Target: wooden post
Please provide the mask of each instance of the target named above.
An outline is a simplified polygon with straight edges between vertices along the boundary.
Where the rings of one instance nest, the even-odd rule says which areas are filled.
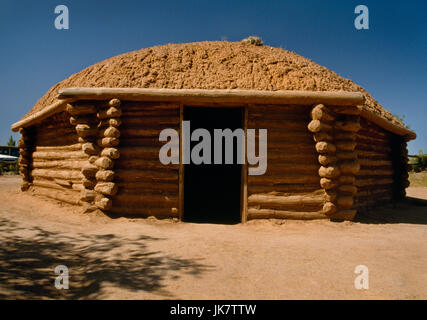
[[[20,150],[20,155],[18,159],[19,169],[20,174],[22,178],[21,190],[24,191],[28,190],[32,183],[31,169],[32,161],[32,154],[34,150],[34,141],[33,143],[34,135],[34,130],[32,126],[27,128],[20,128],[19,130],[21,137],[18,142],[19,152]]]

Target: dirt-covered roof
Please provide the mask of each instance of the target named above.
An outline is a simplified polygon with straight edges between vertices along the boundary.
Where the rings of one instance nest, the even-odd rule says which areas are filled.
[[[59,89],[71,87],[152,88],[185,89],[226,89],[279,90],[338,91],[362,92],[366,99],[365,104],[367,108],[394,123],[401,124],[393,115],[386,110],[361,87],[353,82],[314,62],[293,52],[268,46],[256,46],[249,43],[220,41],[177,44],[170,44],[137,50],[116,56],[95,64],[71,76],[51,87],[45,95],[39,99],[27,115],[32,114],[55,102]]]

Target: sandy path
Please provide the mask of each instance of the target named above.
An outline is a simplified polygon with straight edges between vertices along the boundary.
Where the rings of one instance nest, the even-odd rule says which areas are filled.
[[[68,206],[61,206],[54,202],[32,197],[17,191],[20,180],[15,177],[0,177],[0,298],[73,298],[212,299],[348,299],[372,298],[397,299],[427,299],[427,206],[424,200],[413,200],[360,217],[358,222],[333,223],[326,221],[299,222],[295,221],[256,221],[241,225],[223,225],[180,223],[169,220],[158,221],[154,219],[112,219],[96,214],[83,214]],[[62,263],[70,269],[70,289],[59,291],[54,288],[54,268]],[[354,289],[355,267],[362,264],[369,267],[369,290]],[[408,188],[409,196],[427,199],[427,188]]]

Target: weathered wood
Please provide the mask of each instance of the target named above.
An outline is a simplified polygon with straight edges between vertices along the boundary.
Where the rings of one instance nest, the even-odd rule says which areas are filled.
[[[101,153],[101,156],[104,157],[108,157],[112,159],[118,159],[120,157],[120,153],[118,149],[116,148],[104,148]]]
[[[320,153],[335,153],[336,149],[336,147],[334,144],[326,142],[317,142],[315,146],[317,152]]]
[[[97,128],[94,128],[86,124],[77,124],[75,128],[76,131],[78,136],[83,138],[85,137],[96,136],[98,132]]]
[[[80,200],[79,197],[79,193],[72,192],[63,190],[56,190],[47,188],[39,187],[35,187],[35,186],[31,188],[34,192],[34,194],[50,198],[61,202],[70,204],[75,205],[79,205]]]
[[[114,162],[108,157],[101,157],[97,159],[94,164],[98,167],[104,169],[109,169],[113,168],[114,164]]]
[[[330,110],[322,104],[319,104],[314,107],[311,112],[311,118],[314,120],[324,121],[329,122],[334,120],[336,118],[331,114]]]
[[[327,154],[322,154],[318,156],[318,162],[323,165],[326,166],[330,164],[333,164],[337,162],[338,158],[336,156]]]
[[[69,151],[67,152],[76,151],[80,151],[82,147],[83,146],[79,143],[75,143],[75,144],[68,145],[48,146],[42,146],[36,145],[35,147],[35,151],[50,152]]]
[[[96,180],[101,181],[109,182],[113,181],[114,177],[114,171],[110,170],[100,170],[96,172]]]
[[[360,170],[360,164],[358,160],[344,160],[339,163],[339,167],[343,175],[356,175]]]
[[[339,208],[349,209],[350,208],[353,206],[354,202],[353,196],[349,196],[339,195],[337,199],[337,203]]]
[[[345,185],[354,185],[356,181],[356,177],[353,175],[341,175],[338,180],[339,180],[339,183]]]
[[[357,211],[356,209],[351,209],[349,210],[339,210],[331,216],[332,219],[341,220],[346,220],[350,221],[353,220],[356,215]]]
[[[391,178],[387,178],[377,179],[371,178],[365,179],[361,179],[358,177],[355,184],[358,187],[373,186],[377,187],[381,185],[390,185],[393,183],[393,179]]]
[[[301,206],[314,205],[316,206],[323,205],[325,199],[324,195],[320,194],[308,194],[300,195],[280,196],[276,196],[268,194],[253,194],[248,197],[248,205],[253,206],[257,205],[266,206],[292,207],[297,206]]]
[[[95,191],[104,195],[111,195],[109,196],[115,195],[118,191],[118,187],[116,183],[110,182],[98,182],[95,187],[94,189]]]
[[[80,171],[66,170],[41,169],[33,169],[31,173],[32,177],[47,177],[63,179],[70,180],[79,180],[83,178]]]
[[[332,126],[318,120],[312,120],[307,127],[310,132],[317,133],[323,131],[329,132],[330,131],[333,129]]]
[[[359,131],[361,127],[359,122],[357,121],[346,120],[344,121],[336,121],[334,124],[335,129],[342,130],[342,131],[355,132]]]
[[[327,190],[328,189],[332,189],[337,187],[338,186],[338,182],[336,180],[332,180],[327,178],[321,178],[320,180],[320,184],[322,188]]]
[[[34,161],[32,163],[33,168],[48,168],[65,169],[80,170],[86,162],[87,161],[81,160],[51,160],[51,161],[43,159],[44,160]]]
[[[107,119],[100,120],[99,127],[107,127],[111,126],[114,127],[118,127],[122,124],[122,120],[119,118],[111,118]],[[126,119],[127,120],[126,123],[127,124],[130,122]],[[134,118],[130,118],[128,119],[132,119]]]
[[[92,104],[67,104],[66,107],[66,111],[72,116],[77,116],[91,114],[95,114],[97,111],[96,106]]]
[[[119,99],[115,98],[111,99],[108,103],[108,106],[113,107],[119,107],[121,105],[121,101]]]
[[[326,166],[321,166],[318,171],[319,176],[323,178],[334,178],[338,177],[341,173],[339,167],[334,165],[332,165],[325,167]]]
[[[90,155],[95,155],[99,154],[99,150],[98,146],[93,143],[89,142],[87,142],[82,144],[82,149],[85,154]]]
[[[111,210],[112,206],[112,200],[106,197],[104,197],[100,199],[96,201],[95,200],[95,205],[100,209],[106,211],[107,211]]]
[[[86,202],[90,202],[94,201],[96,196],[96,192],[94,190],[88,189],[87,190],[86,188],[82,190],[80,194],[80,200]]]
[[[334,139],[332,135],[326,132],[321,131],[321,132],[314,133],[313,136],[315,142],[322,142],[320,141],[332,142]],[[270,132],[269,133],[270,135]]]
[[[356,147],[357,143],[354,141],[335,141],[335,143],[337,150],[342,151],[354,151]]]
[[[391,176],[394,174],[394,170],[392,169],[366,169],[362,168],[358,173],[357,175],[360,176]]]
[[[104,110],[100,110],[97,114],[97,117],[100,119],[114,118],[119,117],[122,115],[122,111],[121,108],[117,107],[109,107],[109,108]]]
[[[354,185],[340,185],[338,188],[338,189],[340,192],[341,193],[347,193],[352,195],[356,195],[358,190]]]
[[[84,176],[84,177],[89,178],[94,178],[98,170],[99,170],[97,166],[89,163],[87,163],[82,167],[81,171]]]
[[[259,209],[248,207],[248,220],[255,219],[290,219],[305,220],[322,219],[326,219],[327,217],[322,211],[310,212],[303,212],[289,211],[281,210],[263,209]]]
[[[104,129],[99,130],[98,135],[100,137],[108,137],[119,138],[120,136],[120,131],[116,128],[111,126]]]
[[[329,216],[336,212],[337,209],[335,204],[332,202],[325,202],[323,206],[322,212],[326,215]]]
[[[104,137],[106,138],[98,139],[97,142],[100,147],[108,148],[106,147],[116,147],[119,143],[120,142],[119,139],[112,137]]]

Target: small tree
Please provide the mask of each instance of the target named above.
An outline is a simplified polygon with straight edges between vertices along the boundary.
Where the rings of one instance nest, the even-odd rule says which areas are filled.
[[[16,146],[16,141],[14,140],[12,135],[11,135],[8,142],[7,143],[8,146]]]
[[[405,121],[405,115],[399,116],[401,115],[395,114],[392,115],[398,120],[409,129],[410,129],[410,125],[406,124]]]

